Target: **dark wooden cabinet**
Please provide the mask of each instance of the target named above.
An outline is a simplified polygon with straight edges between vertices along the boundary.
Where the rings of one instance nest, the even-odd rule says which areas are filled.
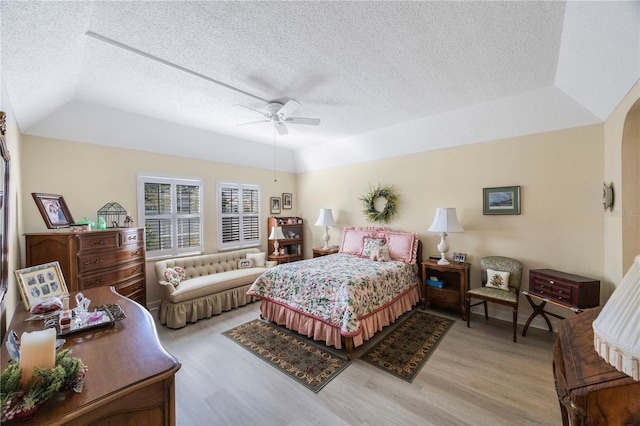
[[[640,425],[640,382],[617,370],[598,355],[594,347],[594,335],[592,325],[601,309],[591,309],[569,319],[559,322],[558,327],[558,339],[554,347],[553,369],[557,392],[564,425],[580,426],[593,425]]]
[[[136,301],[146,307],[145,260],[144,228],[120,228],[101,231],[77,232],[61,231],[25,234],[27,267],[55,261],[59,262],[69,291],[81,291],[100,286],[114,286],[117,292]]]
[[[275,260],[279,263],[290,262],[304,259],[303,252],[303,244],[304,238],[303,219],[296,217],[269,217],[267,235],[270,235],[273,226],[281,226],[285,239],[278,241],[280,249],[287,255],[286,261],[273,255],[274,249],[274,240],[268,240],[268,248],[269,260]]]
[[[461,312],[463,320],[466,320],[468,312],[466,312],[465,295],[469,287],[469,283],[470,263],[454,262],[448,265],[440,265],[435,261],[430,260],[422,263],[422,287],[424,288],[423,297],[423,303],[429,302],[437,307],[455,309]],[[442,288],[432,287],[427,285],[427,281],[432,275],[444,284]]]
[[[597,307],[599,305],[600,285],[600,281],[589,278],[563,272],[550,269],[537,269],[530,271],[529,286],[529,293],[554,301],[567,306],[582,309]]]

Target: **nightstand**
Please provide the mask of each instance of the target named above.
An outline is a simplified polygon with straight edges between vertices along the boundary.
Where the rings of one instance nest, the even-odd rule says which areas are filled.
[[[462,319],[466,320],[468,313],[466,312],[465,299],[465,294],[469,287],[469,279],[470,263],[456,262],[452,262],[448,265],[440,265],[435,261],[422,262],[422,285],[424,289],[423,295],[423,304],[425,307],[427,302],[441,308],[449,308],[459,310],[462,314]],[[427,280],[432,276],[436,277],[443,284],[442,288],[434,287],[427,285]]]
[[[312,249],[313,253],[313,258],[319,257],[331,254],[334,254],[338,252],[338,247],[331,247],[328,249],[318,248],[314,248]]]

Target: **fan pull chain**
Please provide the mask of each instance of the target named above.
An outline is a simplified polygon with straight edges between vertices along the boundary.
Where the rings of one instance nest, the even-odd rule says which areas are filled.
[[[274,182],[277,182],[277,159],[276,140],[276,130],[275,126],[273,126],[274,140]]]

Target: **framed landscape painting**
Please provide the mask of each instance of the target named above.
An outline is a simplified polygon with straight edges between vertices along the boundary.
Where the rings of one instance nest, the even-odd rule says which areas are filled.
[[[521,210],[520,207],[520,186],[511,186],[507,187],[483,188],[483,215],[519,215]]]

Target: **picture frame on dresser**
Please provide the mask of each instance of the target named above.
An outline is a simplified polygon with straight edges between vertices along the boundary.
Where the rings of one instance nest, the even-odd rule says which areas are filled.
[[[29,310],[38,303],[46,299],[53,297],[65,296],[69,294],[63,274],[60,265],[58,261],[47,263],[17,270],[15,272],[25,309]]]
[[[521,213],[520,190],[520,186],[506,186],[504,187],[499,187],[483,188],[483,215],[518,215]]]
[[[39,211],[43,218],[48,229],[66,228],[73,224],[74,220],[62,195],[39,193],[32,193],[33,198]]]

